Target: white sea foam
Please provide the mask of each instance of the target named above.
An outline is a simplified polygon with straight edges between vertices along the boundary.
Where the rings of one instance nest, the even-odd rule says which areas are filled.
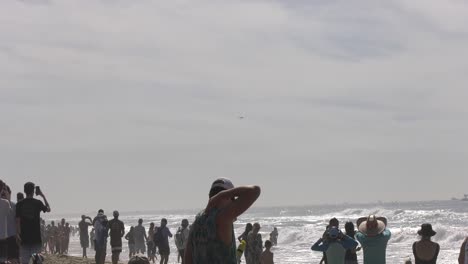
[[[330,218],[335,217],[339,219],[343,226],[346,221],[354,221],[358,218],[370,214],[387,217],[392,236],[387,251],[387,263],[392,264],[402,263],[408,256],[412,256],[412,243],[418,239],[417,231],[422,223],[428,222],[432,224],[437,234],[433,239],[441,245],[441,250],[438,263],[447,264],[456,263],[460,246],[467,234],[466,219],[468,219],[468,203],[463,203],[459,201],[449,201],[445,202],[407,203],[382,204],[370,206],[366,205],[345,205],[317,206],[298,208],[275,208],[250,210],[247,214],[241,216],[235,224],[236,236],[241,234],[247,222],[259,222],[262,226],[261,234],[264,240],[269,238],[268,233],[276,226],[279,230],[279,245],[273,249],[275,256],[276,263],[318,263],[321,257],[321,253],[311,252],[310,247],[321,235]],[[174,234],[182,218],[188,218],[191,222],[194,217],[194,212],[172,213],[121,213],[121,219],[125,222],[127,229],[132,225],[136,224],[138,218],[144,218],[146,226],[152,221],[158,224],[161,218],[165,216],[169,221],[169,226]],[[79,237],[72,237],[70,254],[80,256]],[[171,241],[172,245],[170,263],[176,263],[175,244]],[[79,214],[67,217],[71,224],[77,224]],[[124,258],[127,254],[126,249],[122,254]],[[359,257],[362,264],[362,253],[359,253]]]

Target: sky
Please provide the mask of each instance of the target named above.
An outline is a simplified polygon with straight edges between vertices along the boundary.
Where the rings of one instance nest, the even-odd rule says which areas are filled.
[[[468,193],[468,121],[468,2],[461,0],[358,0],[354,1],[334,0],[257,0],[249,1],[173,0],[169,1],[127,0],[18,0],[0,2],[0,177],[11,186],[14,192],[21,191],[25,182],[32,181],[41,186],[55,212],[90,212],[98,209],[143,210],[202,208],[206,205],[210,183],[218,177],[228,177],[237,185],[260,185],[263,191],[255,206],[279,206],[353,202],[403,201],[448,199]]]

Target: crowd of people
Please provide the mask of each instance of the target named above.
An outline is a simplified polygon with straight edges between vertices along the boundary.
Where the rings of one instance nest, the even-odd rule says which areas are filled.
[[[47,225],[41,218],[41,213],[51,212],[50,206],[42,190],[32,182],[27,182],[24,186],[24,193],[18,193],[16,203],[11,200],[12,190],[0,179],[0,263],[28,264],[31,258],[37,258],[39,253],[60,254],[67,254],[71,235],[79,233],[81,246],[83,250],[83,258],[87,258],[87,249],[91,247],[95,250],[95,264],[104,264],[106,258],[108,243],[110,244],[112,264],[119,263],[123,245],[123,239],[128,240],[129,264],[154,263],[167,264],[170,253],[169,239],[174,235],[167,226],[168,220],[163,218],[157,227],[153,222],[146,231],[142,218],[126,232],[124,223],[120,220],[118,211],[113,211],[113,218],[109,220],[101,208],[94,218],[83,215],[77,227],[71,226],[63,218],[56,226],[54,221]],[[270,248],[278,244],[278,229],[274,228],[269,239],[263,243],[259,223],[248,223],[240,236],[235,237],[233,223],[256,201],[260,194],[260,186],[245,186],[235,187],[229,179],[221,178],[212,183],[209,194],[209,201],[205,209],[198,214],[191,226],[187,219],[183,219],[174,236],[174,240],[177,250],[178,260],[185,264],[239,264],[243,260],[248,264],[274,264],[274,255]],[[311,250],[324,253],[320,263],[331,264],[358,264],[357,252],[363,250],[363,264],[386,264],[386,249],[391,237],[386,218],[370,215],[345,224],[343,233],[337,218],[331,218],[322,236],[312,245]],[[422,224],[418,233],[421,239],[413,244],[414,264],[429,264],[436,263],[441,247],[430,239],[436,234],[431,224]],[[459,264],[468,264],[468,238],[460,247]],[[410,259],[404,263],[412,263]]]

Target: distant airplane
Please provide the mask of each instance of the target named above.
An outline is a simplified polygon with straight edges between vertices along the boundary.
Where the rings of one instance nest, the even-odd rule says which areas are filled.
[[[242,116],[239,116],[239,119],[244,119],[246,117]]]

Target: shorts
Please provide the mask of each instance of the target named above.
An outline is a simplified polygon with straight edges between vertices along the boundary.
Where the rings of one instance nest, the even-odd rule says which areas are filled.
[[[145,253],[146,249],[146,245],[143,243],[136,243],[135,246],[135,251],[138,252]]]
[[[89,248],[89,244],[90,240],[89,237],[84,236],[80,236],[80,244],[82,248]]]
[[[8,244],[7,239],[4,239],[0,240],[0,262],[3,262],[7,260],[8,252]]]
[[[17,243],[16,238],[15,236],[10,236],[12,237],[7,238],[7,242],[8,250],[7,255],[8,253],[8,259],[19,259],[19,247]]]
[[[162,255],[169,255],[170,253],[170,248],[168,247],[159,247],[159,254]]]
[[[34,245],[21,245],[20,249],[21,263],[24,264],[28,264],[30,259],[32,255],[37,253],[41,253],[42,247],[42,245],[40,244],[36,244]]]
[[[131,253],[135,253],[135,244],[128,244],[129,248],[129,252]]]

